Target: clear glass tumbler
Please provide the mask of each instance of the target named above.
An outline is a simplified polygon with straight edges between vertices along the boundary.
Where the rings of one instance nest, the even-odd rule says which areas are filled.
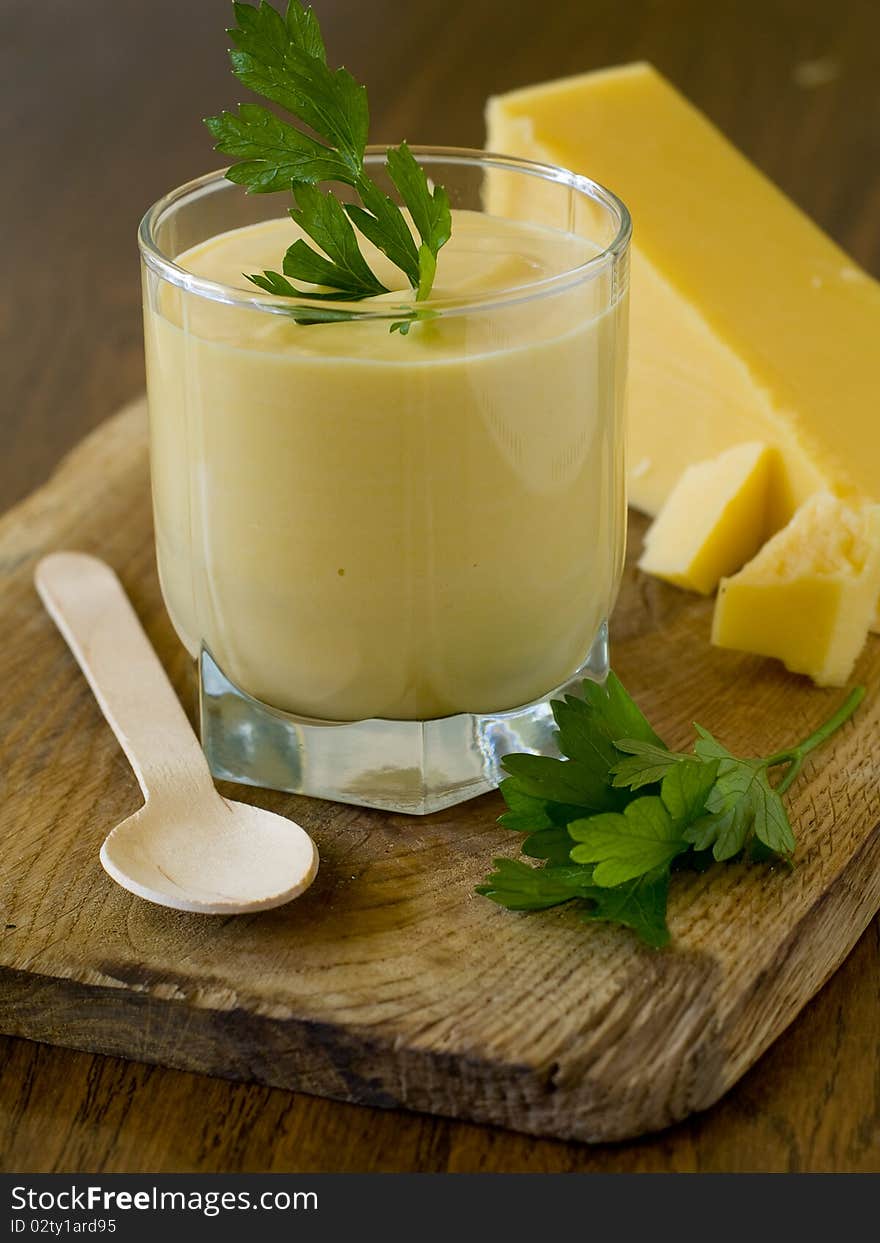
[[[332,323],[297,323],[308,303],[264,294],[233,273],[226,284],[197,274],[176,260],[217,235],[284,215],[277,195],[249,196],[218,171],[182,186],[150,208],[140,227],[156,547],[163,595],[177,634],[199,664],[202,743],[216,777],[408,813],[430,813],[497,786],[502,756],[514,750],[556,754],[548,699],[608,673],[607,626],[623,566],[626,515],[623,416],[626,361],[629,219],[625,206],[599,184],[561,169],[481,152],[414,147],[429,176],[448,190],[465,253],[463,288],[443,289],[444,251],[440,253],[437,290],[406,333],[389,330],[414,312],[400,293],[333,307],[349,317]],[[535,277],[518,265],[505,282],[504,229],[531,230],[549,261]],[[369,149],[367,167],[382,187],[384,151]]]

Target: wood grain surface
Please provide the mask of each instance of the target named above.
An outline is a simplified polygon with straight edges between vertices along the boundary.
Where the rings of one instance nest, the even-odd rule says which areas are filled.
[[[33,569],[49,550],[69,547],[102,554],[118,572],[184,702],[192,699],[191,670],[163,608],[153,561],[145,405],[138,402],[91,434],[44,487],[0,521],[0,625],[13,639],[0,650],[7,781],[0,832],[0,1032],[383,1107],[403,1106],[567,1139],[618,1140],[660,1129],[714,1103],[780,1033],[848,953],[880,905],[880,801],[876,746],[880,727],[880,638],[872,638],[854,674],[870,693],[858,714],[808,766],[789,800],[800,840],[794,870],[742,864],[676,877],[670,900],[671,949],[657,953],[607,925],[586,928],[569,907],[533,916],[505,913],[473,894],[494,855],[515,853],[519,843],[496,824],[502,800],[494,793],[427,817],[403,816],[246,788],[237,797],[296,819],[314,838],[323,862],[315,883],[299,901],[258,915],[213,919],[149,905],[114,886],[101,871],[96,850],[107,831],[138,808],[142,797],[76,663],[35,596]],[[616,669],[673,749],[684,745],[697,718],[738,754],[769,754],[815,729],[841,697],[785,673],[776,663],[713,649],[708,642],[712,602],[649,579],[634,569],[646,521],[633,517],[624,585],[612,619]]]
[[[2,123],[9,183],[17,189],[0,206],[6,278],[0,291],[5,411],[0,494],[7,505],[41,481],[61,454],[143,384],[134,229],[142,209],[164,189],[215,163],[197,119],[239,97],[223,63],[225,4],[207,0],[137,6],[90,0],[87,20],[78,4],[9,7]],[[533,1140],[462,1123],[371,1110],[5,1040],[0,1065],[0,1161],[6,1169],[547,1169],[551,1170],[700,1169],[876,1169],[878,1165],[878,943],[876,922],[845,966],[753,1072],[714,1110],[652,1140],[600,1150]],[[652,60],[869,270],[880,270],[880,172],[878,166],[880,12],[872,0],[764,0],[706,5],[690,0],[542,4],[539,17],[525,0],[482,0],[478,3],[316,2],[332,48],[370,84],[375,138],[480,143],[484,95],[533,80],[644,56]]]

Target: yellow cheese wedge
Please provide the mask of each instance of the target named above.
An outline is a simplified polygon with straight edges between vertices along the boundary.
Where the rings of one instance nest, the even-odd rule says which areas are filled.
[[[722,580],[715,608],[712,639],[716,645],[780,658],[791,671],[809,674],[820,685],[841,685],[847,680],[865,641],[880,589],[880,504],[851,505],[826,492],[813,496],[736,576]]]
[[[677,585],[705,594],[713,593],[722,577],[734,574],[757,552],[767,535],[767,504],[773,454],[764,443],[752,442],[729,449],[709,461],[686,468],[647,534],[639,567],[643,570]]]
[[[630,500],[649,514],[656,514],[686,466],[712,457],[736,444],[759,439],[781,450],[780,480],[771,497],[771,526],[780,527],[809,495],[822,488],[846,489],[880,500],[880,284],[864,273],[650,65],[634,64],[522,90],[490,100],[487,112],[489,148],[562,165],[607,185],[626,202],[635,220],[631,279]],[[533,205],[508,201],[498,208],[528,214]]]

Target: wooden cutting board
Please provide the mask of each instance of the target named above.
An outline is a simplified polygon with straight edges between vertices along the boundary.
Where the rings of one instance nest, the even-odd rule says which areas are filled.
[[[140,803],[137,785],[73,660],[32,590],[33,564],[47,550],[75,547],[100,554],[116,568],[189,710],[195,702],[193,673],[163,611],[153,562],[144,408],[139,402],[102,426],[69,457],[49,483],[0,522],[2,802],[0,806],[0,1031],[32,1039],[382,1106],[402,1106],[566,1138],[608,1141],[656,1129],[712,1104],[742,1075],[842,961],[880,904],[880,794],[876,745],[880,707],[880,640],[872,638],[856,672],[870,693],[854,721],[810,761],[790,800],[799,843],[794,872],[742,864],[675,878],[671,901],[672,948],[656,953],[613,927],[586,927],[566,908],[538,915],[511,915],[472,893],[494,854],[516,852],[517,840],[494,824],[502,803],[495,794],[423,819],[238,788],[234,795],[294,816],[313,834],[323,859],[317,882],[303,899],[276,911],[240,918],[201,917],[152,907],[116,887],[99,867],[98,851],[105,832]],[[710,649],[708,635],[712,604],[638,575],[631,559],[612,629],[614,667],[671,746],[684,744],[694,717],[741,753],[768,753],[810,731],[839,703],[840,693],[819,691],[770,662]],[[637,550],[645,522],[634,516],[630,544]]]

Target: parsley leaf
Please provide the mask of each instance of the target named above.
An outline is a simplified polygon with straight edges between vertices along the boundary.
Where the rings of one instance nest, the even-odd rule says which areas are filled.
[[[325,193],[312,186],[303,184],[296,187],[297,208],[290,210],[290,215],[306,234],[314,240],[328,258],[322,258],[300,238],[290,246],[284,257],[283,270],[285,275],[346,292],[358,298],[386,292],[388,288],[376,279],[360,252],[352,225],[341,203],[330,193]]]
[[[660,746],[664,745],[632,698],[628,694],[614,672],[610,671],[603,685],[589,680],[583,683],[584,699],[594,715],[594,719],[611,738],[631,738],[653,743]]]
[[[704,811],[714,786],[719,766],[716,761],[699,762],[691,758],[686,758],[669,770],[663,778],[661,786],[661,799],[675,822],[682,825],[689,824]]]
[[[694,744],[694,752],[700,759],[717,759],[732,758],[731,753],[712,736],[710,732],[695,722],[694,727],[698,737]]]
[[[767,760],[757,759],[739,759],[733,756],[705,730],[696,725],[700,736],[695,746],[695,753],[706,762],[715,762],[717,769],[717,778],[705,804],[707,814],[696,819],[686,831],[686,837],[699,851],[711,848],[716,861],[724,861],[737,855],[751,842],[752,834],[772,852],[784,855],[792,854],[795,846],[794,834],[779,793],[770,785]]]
[[[326,62],[326,54],[323,39],[317,19],[311,9],[304,9],[300,4],[288,3],[285,20],[290,41],[301,47],[308,54]]]
[[[636,739],[624,738],[615,742],[616,749],[626,753],[628,758],[612,763],[610,770],[613,775],[612,783],[615,787],[636,790],[644,786],[661,782],[666,774],[680,762],[688,757],[652,743]]]
[[[351,171],[338,152],[326,147],[258,104],[239,104],[237,115],[226,110],[218,116],[206,119],[206,124],[215,139],[215,149],[239,159],[226,173],[228,180],[245,186],[252,194],[289,190],[292,182],[314,183],[329,180],[345,180]]]
[[[604,687],[585,679],[582,699],[570,694],[562,700],[552,701],[551,706],[558,729],[558,746],[565,759],[525,754],[506,755],[501,762],[510,776],[500,787],[512,811],[535,811],[535,799],[545,805],[543,814],[551,817],[551,823],[560,823],[558,815],[553,816],[546,809],[546,804],[558,804],[581,815],[586,811],[616,810],[624,805],[628,797],[625,792],[613,790],[609,777],[610,768],[620,757],[613,741],[623,730],[638,734],[661,746],[660,741],[612,672]],[[515,806],[510,800],[518,795],[528,795],[534,802]]]
[[[270,270],[266,270],[260,274],[249,274],[246,278],[265,291],[279,296],[296,297],[298,292],[292,284],[280,273]]]
[[[590,869],[570,865],[536,868],[515,859],[497,858],[493,860],[494,870],[475,891],[510,910],[536,910],[549,908],[579,898],[589,898],[593,891]]]
[[[404,272],[413,288],[418,286],[420,278],[419,255],[411,230],[400,210],[389,196],[383,193],[373,181],[365,177],[358,184],[362,206],[349,203],[345,204],[345,210],[360,232]]]
[[[257,94],[287,110],[310,134],[257,104],[240,104],[237,113],[227,111],[205,120],[218,150],[236,159],[226,177],[254,194],[292,189],[297,204],[289,214],[319,249],[300,238],[289,248],[283,262],[283,274],[269,270],[246,277],[266,292],[319,302],[366,299],[388,291],[362,257],[355,228],[405,274],[418,302],[428,298],[436,275],[437,255],[451,234],[451,210],[445,189],[432,186],[406,143],[387,151],[386,166],[420,240],[419,245],[401,208],[368,177],[363,166],[370,119],[366,91],[345,69],[330,69],[316,16],[297,0],[290,0],[284,16],[264,0],[257,5],[233,3],[236,26],[227,31],[235,46],[229,55],[236,78]],[[303,323],[352,318],[354,313],[326,308],[314,311],[298,309],[294,318]],[[352,188],[361,202],[345,203],[315,188],[322,182],[340,182]],[[405,312],[390,328],[406,335],[412,322],[429,316],[430,312]],[[294,286],[291,277],[318,289]]]
[[[430,292],[436,271],[436,256],[451,234],[451,211],[448,196],[443,186],[430,189],[425,172],[412,155],[405,141],[398,147],[387,151],[387,165],[390,176],[409,210],[422,242],[418,252],[419,276],[416,296],[419,301],[424,300]]]
[[[566,864],[571,861],[570,856],[572,842],[566,824],[530,833],[521,844],[521,853],[530,858],[541,859],[560,864]]]
[[[693,753],[670,753],[612,673],[604,688],[586,681],[583,700],[571,695],[552,703],[563,760],[529,754],[505,756],[503,763],[509,775],[499,786],[509,809],[500,819],[506,828],[527,834],[521,846],[524,857],[547,861],[540,868],[518,860],[495,860],[496,869],[476,891],[516,910],[536,910],[570,901],[580,902],[584,921],[603,920],[629,927],[645,942],[658,948],[667,942],[666,909],[670,872],[686,868],[699,871],[747,851],[752,860],[788,861],[796,843],[781,797],[797,776],[807,754],[819,746],[849,719],[865,694],[863,688],[854,689],[843,704],[819,729],[794,747],[763,758],[737,758],[698,724]],[[770,772],[785,765],[782,781],[771,785]]]
[[[498,820],[503,827],[514,831],[531,832],[566,824],[583,813],[577,806],[558,803],[525,792],[514,777],[509,777],[501,781],[499,788],[509,809]]]
[[[493,860],[494,870],[475,891],[507,909],[518,911],[539,911],[574,901],[582,905],[581,918],[586,921],[613,922],[629,928],[648,944],[658,949],[670,939],[665,919],[669,873],[662,869],[613,888],[601,888],[592,883],[591,869],[573,865],[555,865],[537,868],[516,860],[500,858]]]
[[[669,865],[673,858],[687,850],[690,843],[683,829],[703,812],[715,782],[718,761],[706,764],[690,759],[672,766],[663,777],[660,796],[643,796],[629,803],[621,814],[601,814],[569,823],[569,835],[579,844],[571,850],[571,859],[577,862],[595,864],[594,881],[599,886],[615,886]]]
[[[612,727],[584,700],[568,694],[564,700],[552,702],[551,708],[558,730],[558,742],[561,753],[569,759],[590,770],[604,782],[611,767],[619,757],[614,744]]]
[[[554,802],[528,794],[519,788],[515,778],[509,777],[502,781],[499,788],[503,795],[509,809],[499,819],[499,823],[508,830],[523,832],[528,834],[521,847],[522,853],[528,857],[544,859],[557,863],[568,863],[571,843],[566,827],[569,822],[583,813],[577,806]]]
[[[265,291],[275,295],[293,298],[302,298],[303,292],[295,287],[284,275],[271,270],[265,270],[262,274],[248,274],[248,279]],[[350,311],[336,309],[322,304],[307,308],[298,308],[294,316],[295,322],[305,324],[351,320],[353,315]],[[347,300],[350,294],[339,291],[329,291],[319,294],[310,292],[307,296],[318,301],[331,303],[337,300]]]
[[[633,930],[642,941],[655,948],[661,948],[669,942],[670,936],[666,921],[669,880],[669,871],[664,867],[610,888],[595,887],[589,896],[593,906],[581,913],[584,921],[605,921],[620,924]]]
[[[229,55],[237,79],[258,94],[284,108],[338,150],[353,178],[359,173],[368,136],[369,116],[366,90],[344,69],[331,70],[328,65],[316,17],[295,0],[291,0],[286,19],[265,0],[257,6],[234,2],[233,11],[238,25],[227,32],[237,47]]]
[[[291,46],[301,48],[306,54],[326,62],[324,45],[317,19],[310,9],[305,9],[299,4],[290,4],[284,18],[269,4],[261,3],[257,6],[234,2],[232,8],[240,29],[227,31],[241,50],[251,53],[263,61],[280,63]]]
[[[574,862],[595,864],[592,878],[598,886],[615,886],[660,868],[666,868],[675,856],[688,849],[688,842],[682,837],[682,827],[670,814],[662,799],[657,796],[644,796],[628,804],[622,813],[606,813],[575,821],[568,826],[569,835],[578,843],[571,851],[571,858]]]
[[[533,754],[516,754],[503,757],[503,767],[515,779],[517,790],[542,800],[594,811],[611,810],[620,805],[621,799],[609,784],[591,768],[577,761],[568,761]]]
[[[665,752],[662,743],[612,671],[603,686],[586,679],[583,684],[583,699],[569,694],[562,700],[552,701],[551,706],[559,732],[558,739],[561,753],[585,768],[589,768],[603,783],[607,783],[609,772],[620,759],[619,748],[615,740],[624,737],[631,737]]]

